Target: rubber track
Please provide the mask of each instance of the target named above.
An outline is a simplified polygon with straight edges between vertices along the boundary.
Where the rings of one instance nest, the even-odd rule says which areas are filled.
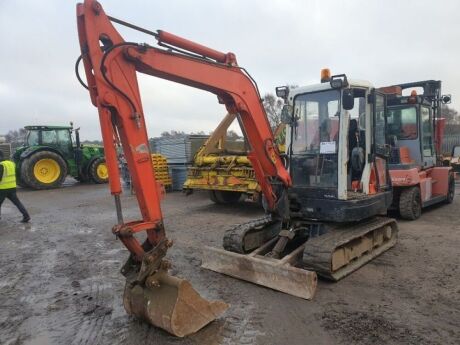
[[[309,240],[306,243],[303,255],[303,267],[307,269],[314,270],[319,275],[330,280],[337,281],[356,270],[380,254],[392,247],[396,242],[398,230],[396,220],[384,217],[375,217],[363,223],[339,226],[323,235]],[[341,247],[357,238],[359,238],[370,232],[371,232],[388,225],[392,227],[392,237],[386,242],[379,246],[374,248],[369,252],[350,262],[336,271],[332,272],[332,255],[337,248]]]
[[[225,250],[243,254],[245,254],[245,251],[243,247],[244,241],[244,237],[253,230],[255,230],[261,227],[269,225],[275,222],[270,215],[268,215],[261,218],[249,221],[245,223],[239,224],[232,228],[226,230],[223,240],[223,246]]]

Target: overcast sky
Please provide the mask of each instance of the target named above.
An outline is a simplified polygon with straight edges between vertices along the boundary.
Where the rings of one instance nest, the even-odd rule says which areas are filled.
[[[302,85],[318,82],[321,67],[329,67],[334,74],[345,73],[351,78],[368,80],[377,86],[427,79],[442,79],[444,93],[452,93],[453,99],[452,106],[457,108],[460,103],[460,1],[350,0],[346,1],[228,0],[179,1],[101,0],[104,10],[109,14],[152,30],[162,29],[224,52],[232,51],[236,54],[239,64],[247,69],[257,81],[262,94],[274,91],[275,87],[286,83]],[[74,75],[74,62],[79,53],[75,13],[75,0],[0,0],[0,134],[30,124],[67,124],[71,121],[82,128],[82,139],[100,139],[97,111],[90,102],[88,92],[80,86]],[[150,137],[157,136],[163,131],[178,130],[187,132],[214,129],[225,114],[224,106],[218,104],[215,95],[144,75],[139,79]],[[152,37],[142,35],[133,31],[120,29],[126,40],[153,43]]]

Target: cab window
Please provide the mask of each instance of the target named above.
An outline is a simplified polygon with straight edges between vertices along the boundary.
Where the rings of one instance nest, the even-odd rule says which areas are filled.
[[[422,108],[421,106],[421,121],[422,129],[423,133],[422,144],[423,153],[424,157],[431,157],[433,154],[433,147],[432,142],[433,144],[432,131],[432,124],[430,110],[428,107],[423,106]]]
[[[27,142],[28,146],[34,146],[39,145],[39,131],[37,130],[30,130],[28,133],[27,138]]]
[[[60,145],[70,145],[71,143],[71,139],[70,132],[67,130],[58,130],[56,131],[57,135],[57,139]]]
[[[404,107],[389,109],[387,119],[387,132],[389,136],[396,136],[398,140],[412,140],[417,139],[417,109],[413,106],[408,107]]]
[[[54,130],[44,130],[42,133],[42,144],[45,145],[57,145],[57,138],[56,131]]]

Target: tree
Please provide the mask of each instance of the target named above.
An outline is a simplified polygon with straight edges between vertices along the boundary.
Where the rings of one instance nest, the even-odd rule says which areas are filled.
[[[24,136],[25,138],[26,130],[23,128],[21,128],[17,130],[10,130],[5,136],[6,141],[10,143],[22,143],[24,140]]]
[[[171,130],[168,132],[169,131],[165,131],[161,133],[161,137],[165,137],[174,138],[186,136],[186,133],[182,131]]]
[[[270,93],[266,93],[263,99],[263,105],[265,109],[272,130],[275,130],[277,126],[281,123],[281,111],[284,104],[283,100]]]
[[[228,130],[226,135],[227,139],[234,140],[239,139],[240,137],[237,132],[236,132],[233,130]]]

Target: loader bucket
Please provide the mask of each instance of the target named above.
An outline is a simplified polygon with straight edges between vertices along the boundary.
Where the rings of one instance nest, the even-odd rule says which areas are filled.
[[[125,287],[124,298],[124,307],[129,314],[145,319],[155,326],[161,328],[174,335],[179,337],[183,337],[196,332],[217,318],[228,308],[227,304],[221,301],[208,301],[200,296],[187,280],[171,276],[166,273],[161,273],[156,277],[157,282],[156,286],[136,285],[132,286],[128,281]]]
[[[313,298],[317,284],[317,276],[315,272],[296,267],[294,266],[303,252],[304,244],[282,259],[276,259],[258,255],[261,248],[249,254],[240,254],[221,249],[209,247],[205,247],[202,258],[202,267],[210,270],[244,280],[279,291],[298,297],[309,300]],[[268,245],[274,243],[271,240]]]

